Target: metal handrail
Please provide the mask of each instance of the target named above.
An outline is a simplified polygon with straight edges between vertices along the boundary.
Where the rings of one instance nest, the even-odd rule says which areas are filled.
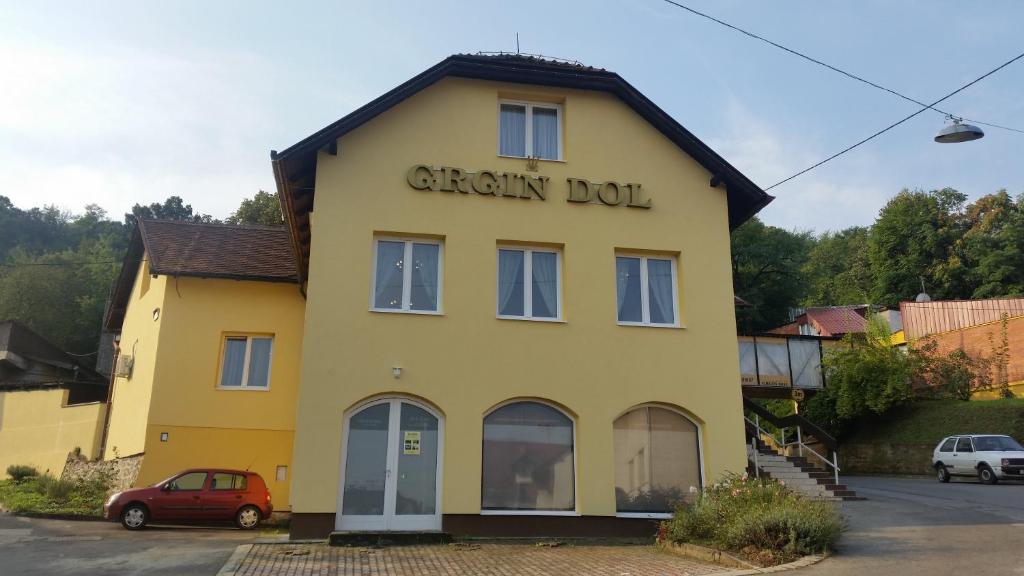
[[[809,451],[826,465],[832,469],[835,484],[839,484],[839,471],[837,451],[833,448],[831,461],[827,458],[803,442],[803,432],[800,425],[779,427],[780,439],[760,426],[760,416],[755,412],[753,420],[744,415],[744,420],[755,428],[756,433],[750,442],[754,459],[755,475],[760,478],[757,441],[765,437],[769,438],[785,453],[786,449],[792,446],[796,446],[800,457],[804,456],[804,449]],[[786,429],[791,427],[795,428],[796,442],[786,442]]]

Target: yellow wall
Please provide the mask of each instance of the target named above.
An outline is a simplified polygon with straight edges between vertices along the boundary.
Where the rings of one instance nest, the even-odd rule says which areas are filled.
[[[146,452],[136,485],[149,484],[184,468],[208,466],[251,469],[261,474],[274,494],[276,509],[288,509],[288,484],[275,482],[276,465],[290,465],[302,339],[304,301],[295,284],[163,276],[152,279],[148,293],[140,299],[134,292],[125,319],[121,343],[124,350],[137,339],[135,372],[131,380],[117,378],[107,456],[112,457],[115,446],[121,456]],[[228,334],[274,335],[269,390],[218,389],[223,338]],[[159,442],[160,432],[169,432],[168,442]],[[159,320],[153,320],[153,308],[160,307]],[[158,293],[160,300],[150,300]]]
[[[586,516],[615,514],[612,421],[630,407],[650,401],[681,407],[702,424],[705,477],[711,482],[727,471],[742,471],[745,461],[725,190],[709,188],[710,174],[615,97],[601,93],[528,87],[450,78],[441,81],[340,139],[338,156],[319,155],[303,353],[303,376],[296,431],[293,512],[336,512],[344,412],[365,398],[387,392],[414,395],[436,405],[446,417],[444,460],[443,513],[477,513],[480,509],[482,417],[494,405],[515,397],[540,397],[560,404],[576,415],[577,510]],[[412,190],[405,180],[406,169],[418,163],[526,173],[526,161],[496,156],[498,96],[564,99],[564,162],[541,161],[538,174],[551,177],[548,201]],[[444,236],[443,316],[368,312],[374,232],[418,233]],[[495,319],[496,242],[501,240],[563,244],[564,324]],[[616,248],[678,252],[682,328],[625,327],[616,324]],[[641,183],[654,204],[651,210],[565,202],[566,177]],[[394,364],[404,367],[400,380],[391,375]]]
[[[148,430],[146,438],[147,449],[135,486],[148,486],[166,478],[179,471],[189,468],[211,467],[237,469],[248,469],[261,475],[272,493],[275,510],[287,510],[289,506],[289,496],[293,434],[291,430],[259,430],[236,428],[207,428],[164,425],[151,425]],[[289,466],[284,481],[276,481],[276,470],[278,465]],[[168,442],[160,442],[160,436],[165,431],[168,435]]]
[[[65,406],[67,391],[59,389],[0,392],[0,475],[11,465],[31,465],[41,472],[48,471],[55,476],[60,476],[69,453],[76,448],[80,448],[82,454],[90,458],[97,456],[106,404],[98,402]]]
[[[135,280],[122,327],[120,345],[121,353],[134,356],[134,365],[130,378],[115,377],[108,434],[104,455],[105,459],[134,455],[144,451],[144,441],[152,391],[154,375],[158,359],[157,354],[161,321],[153,321],[153,311],[162,307],[167,277],[149,278],[148,262],[144,261]]]

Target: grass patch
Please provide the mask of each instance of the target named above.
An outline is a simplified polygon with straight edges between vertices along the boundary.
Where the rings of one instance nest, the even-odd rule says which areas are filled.
[[[946,436],[957,434],[1005,434],[1024,441],[1024,398],[1009,399],[971,401],[949,400],[920,400],[887,413],[884,417],[867,419],[858,423],[856,430],[845,441],[851,443],[876,444],[936,444]]]
[[[788,488],[781,482],[768,479],[749,479],[745,477],[730,476],[724,481],[705,489],[690,503],[682,503],[677,508],[671,521],[662,522],[659,538],[681,543],[691,543],[735,552],[762,566],[771,566],[791,561],[805,555],[832,551],[845,526],[842,516],[830,502],[812,500]]]
[[[48,475],[25,478],[21,481],[9,480],[0,480],[0,505],[14,513],[41,514],[53,514],[101,517],[103,504],[109,489],[108,482],[104,479],[95,479],[80,481],[70,481],[58,479]]]

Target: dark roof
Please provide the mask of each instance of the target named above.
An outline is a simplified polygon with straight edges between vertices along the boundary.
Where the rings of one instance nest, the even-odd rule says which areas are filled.
[[[92,384],[103,386],[107,385],[107,380],[89,366],[92,356],[75,357],[65,352],[25,325],[17,321],[7,320],[0,323],[0,360],[7,358],[9,353],[25,360],[52,367],[56,370],[35,373],[34,369],[12,382],[0,381],[0,388],[25,387],[36,387],[40,385],[57,385],[68,383]]]
[[[288,231],[283,227],[195,223],[165,220],[140,219],[134,231],[115,287],[105,325],[110,330],[119,330],[142,258],[148,256],[150,273],[155,275],[182,276],[296,283],[298,279],[294,257],[289,242]]]
[[[453,55],[344,117],[281,152],[271,152],[272,164],[278,189],[299,267],[300,281],[307,275],[310,236],[309,215],[313,205],[317,153],[323,148],[336,153],[337,139],[446,76],[608,92],[617,96],[711,173],[710,187],[726,184],[730,228],[736,228],[774,199],[617,74],[601,69],[522,55],[503,54],[498,55]]]

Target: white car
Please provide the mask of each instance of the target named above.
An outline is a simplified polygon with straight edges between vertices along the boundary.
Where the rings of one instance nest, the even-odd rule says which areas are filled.
[[[1001,479],[1015,479],[1024,480],[1024,448],[1010,436],[1002,435],[959,435],[945,438],[934,449],[932,463],[939,481],[944,483],[950,481],[951,476],[976,476],[983,484],[995,484]]]

